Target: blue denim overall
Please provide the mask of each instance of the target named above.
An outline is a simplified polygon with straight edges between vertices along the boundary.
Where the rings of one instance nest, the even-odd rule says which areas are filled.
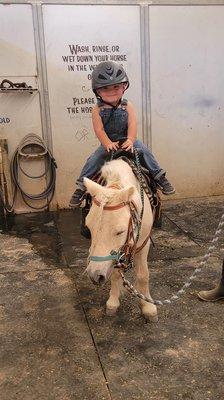
[[[126,109],[127,104],[127,100],[123,99],[119,107],[117,108],[108,108],[104,107],[104,103],[98,100],[98,105],[100,108],[100,115],[103,123],[104,129],[110,140],[114,142],[117,141],[127,139],[128,125],[128,113]],[[84,190],[83,179],[85,177],[92,178],[101,168],[105,162],[106,156],[108,156],[107,150],[101,144],[97,149],[87,160],[76,183],[80,187]],[[149,170],[152,176],[157,179],[166,172],[159,167],[159,165],[151,152],[140,140],[136,140],[133,145],[136,148],[142,151],[145,163]]]

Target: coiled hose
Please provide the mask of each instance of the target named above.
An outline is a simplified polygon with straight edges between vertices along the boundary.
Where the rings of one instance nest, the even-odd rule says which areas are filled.
[[[56,171],[57,165],[55,160],[50,151],[47,147],[42,139],[38,135],[34,134],[29,134],[24,137],[15,151],[11,161],[11,174],[14,185],[13,204],[9,206],[4,205],[7,212],[12,212],[15,202],[17,190],[19,190],[21,194],[23,200],[26,205],[32,209],[37,210],[42,210],[49,206],[50,202],[51,202],[55,192],[56,175]],[[27,177],[31,179],[39,179],[45,177],[48,183],[46,189],[40,193],[36,194],[32,194],[25,191],[22,187],[19,181],[18,174],[19,171]],[[44,172],[39,175],[34,176],[29,174],[25,172],[21,165],[21,158],[24,158],[32,160],[44,158],[45,162],[45,168]],[[38,200],[46,200],[46,204],[42,206],[34,206],[29,204],[29,200],[33,201]],[[34,152],[35,149],[39,149],[37,153]]]

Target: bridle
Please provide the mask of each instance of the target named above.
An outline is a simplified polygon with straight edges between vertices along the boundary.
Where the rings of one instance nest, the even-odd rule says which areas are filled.
[[[149,233],[144,241],[141,246],[137,247],[137,243],[139,238],[142,220],[144,205],[141,211],[141,218],[139,218],[138,212],[136,204],[132,201],[128,201],[126,202],[122,202],[116,205],[103,205],[102,209],[108,211],[112,211],[120,209],[127,206],[129,207],[130,215],[128,226],[128,230],[125,242],[118,251],[112,250],[109,255],[103,256],[89,256],[89,260],[99,262],[109,261],[113,261],[113,268],[121,268],[125,270],[129,269],[133,266],[134,256],[141,250],[142,250],[147,243],[150,237],[150,231]],[[94,196],[92,200],[95,205],[99,207],[102,205]],[[109,186],[111,187],[115,188],[115,186]]]
[[[114,268],[117,268],[126,270],[132,267],[134,263],[134,256],[143,249],[150,239],[151,231],[150,231],[140,247],[136,247],[139,239],[142,221],[144,210],[144,191],[148,198],[153,209],[153,215],[156,207],[153,203],[153,198],[146,190],[147,186],[144,179],[142,174],[138,151],[135,147],[133,150],[135,155],[136,167],[133,165],[131,165],[132,170],[139,182],[140,186],[141,210],[139,214],[136,206],[134,202],[132,201],[123,202],[113,206],[101,204],[94,196],[92,199],[93,203],[99,207],[106,211],[110,211],[119,209],[128,206],[130,211],[130,216],[127,235],[125,243],[121,247],[118,251],[112,250],[109,255],[103,256],[89,256],[88,260],[99,262],[108,261],[112,260]],[[121,189],[119,185],[115,184],[111,185],[106,187],[108,188]],[[129,163],[129,159],[125,160]],[[113,153],[111,158],[113,160]]]

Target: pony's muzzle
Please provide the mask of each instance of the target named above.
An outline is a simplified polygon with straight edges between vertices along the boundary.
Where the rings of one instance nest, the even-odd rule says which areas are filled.
[[[92,282],[97,285],[102,285],[106,283],[110,277],[113,270],[112,264],[103,266],[101,265],[94,265],[95,263],[94,264],[90,263],[87,268],[87,272]]]
[[[103,274],[102,274],[100,270],[96,270],[93,274],[89,274],[91,280],[94,284],[99,285],[103,285],[106,281],[106,276]]]

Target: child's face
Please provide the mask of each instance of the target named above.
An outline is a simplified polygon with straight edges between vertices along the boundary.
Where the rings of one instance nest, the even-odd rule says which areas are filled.
[[[97,92],[101,97],[104,101],[114,105],[116,105],[121,98],[122,98],[125,88],[125,84],[124,83],[120,83],[122,84],[111,85],[98,89]]]

